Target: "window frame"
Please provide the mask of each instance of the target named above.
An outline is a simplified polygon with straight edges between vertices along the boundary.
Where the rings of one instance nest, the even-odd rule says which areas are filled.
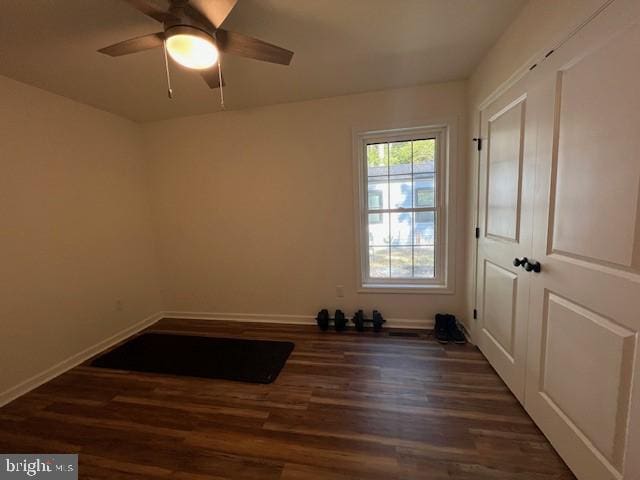
[[[453,263],[452,198],[452,170],[451,166],[453,125],[448,123],[416,127],[353,132],[356,214],[358,293],[453,293]],[[434,184],[435,192],[435,207],[429,210],[436,212],[434,248],[434,261],[435,277],[426,279],[392,278],[369,278],[369,250],[368,217],[369,211],[368,194],[367,158],[366,153],[367,145],[377,143],[387,143],[423,139],[436,138],[436,150]],[[413,207],[405,210],[414,211]],[[414,206],[416,193],[414,190]]]

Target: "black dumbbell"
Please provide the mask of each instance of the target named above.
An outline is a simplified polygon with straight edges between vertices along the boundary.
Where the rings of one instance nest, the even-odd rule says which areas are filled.
[[[364,314],[362,310],[358,310],[354,315],[352,319],[352,321],[355,325],[357,331],[360,332],[364,331],[364,324],[365,320],[364,318]]]
[[[347,325],[347,320],[344,314],[341,310],[337,309],[335,313],[334,322],[334,327],[337,332],[345,330]]]
[[[372,322],[374,331],[377,332],[381,331],[383,323],[385,323],[385,319],[383,317],[381,313],[376,310],[374,310],[372,316]]]
[[[355,325],[357,331],[361,332],[365,330],[365,323],[371,323],[373,327],[373,332],[380,332],[385,321],[382,315],[379,311],[375,310],[372,313],[372,318],[370,319],[365,318],[362,310],[358,310],[353,316],[352,321]]]
[[[329,326],[329,314],[327,309],[322,309],[322,310],[318,312],[316,319],[318,326],[322,331],[324,331],[328,330]]]

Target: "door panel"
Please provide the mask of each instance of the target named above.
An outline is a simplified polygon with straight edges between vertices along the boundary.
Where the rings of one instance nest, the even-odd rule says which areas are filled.
[[[488,122],[488,158],[487,205],[486,209],[487,215],[486,235],[517,241],[518,236],[520,213],[520,189],[524,127],[525,100],[523,99],[492,116]]]
[[[546,297],[546,316],[543,320],[543,341],[544,349],[542,353],[539,392],[547,396],[546,400],[558,412],[564,414],[574,429],[580,430],[586,438],[593,439],[594,446],[607,458],[614,459],[617,455],[615,444],[625,439],[620,438],[621,428],[626,422],[631,378],[628,366],[635,352],[634,332],[584,307],[548,291]]]
[[[513,361],[514,349],[514,338],[516,318],[515,306],[517,301],[517,286],[518,276],[510,271],[492,263],[485,259],[484,292],[484,324],[485,332],[496,345],[501,348],[508,357]]]
[[[486,139],[486,146],[481,153],[480,176],[480,201],[479,222],[485,232],[479,238],[477,270],[479,274],[478,304],[479,324],[478,346],[498,373],[520,401],[524,401],[527,320],[528,316],[529,274],[513,264],[514,258],[526,256],[531,250],[531,202],[533,182],[529,177],[533,172],[532,168],[526,168],[526,157],[535,151],[529,147],[535,146],[534,125],[527,103],[526,80],[511,88],[481,113],[482,136]]]
[[[624,32],[601,48],[558,73],[559,120],[557,163],[552,249],[558,252],[629,267],[637,261],[640,245],[635,245],[638,210],[638,186],[640,179],[640,93],[637,76],[622,73],[630,70],[626,63],[637,58],[640,51],[640,30],[636,28]],[[606,229],[598,228],[606,217]],[[589,212],[589,214],[576,215],[576,212]]]
[[[538,123],[533,258],[543,264],[541,273],[532,275],[527,362],[526,409],[580,480],[640,479],[640,362],[638,352],[638,333],[640,328],[640,278],[637,267],[640,230],[638,203],[640,195],[640,27],[640,2],[617,0],[538,68],[532,76],[528,103],[536,105]]]

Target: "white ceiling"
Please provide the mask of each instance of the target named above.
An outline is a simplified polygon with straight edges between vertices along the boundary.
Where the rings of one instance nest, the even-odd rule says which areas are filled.
[[[227,85],[224,89],[226,108],[234,109],[466,78],[524,4],[526,0],[240,0],[223,27],[256,37],[294,51],[293,63],[288,67],[224,55],[222,69]],[[174,100],[167,99],[162,50],[158,49],[118,58],[107,57],[96,52],[98,48],[132,37],[162,30],[161,25],[140,13],[121,0],[0,0],[0,74],[138,121],[149,121],[216,111],[220,109],[218,90],[209,90],[199,75],[172,65]]]

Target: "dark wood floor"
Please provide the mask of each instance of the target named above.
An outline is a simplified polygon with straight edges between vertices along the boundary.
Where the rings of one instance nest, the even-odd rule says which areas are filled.
[[[149,330],[294,341],[296,348],[275,384],[261,385],[123,372],[80,366],[0,409],[0,453],[80,453],[80,478],[121,479],[145,478],[198,479],[245,479],[320,480],[369,479],[561,480],[575,479],[475,346],[440,345],[423,332],[419,338],[391,337],[387,334],[318,332],[314,327],[179,320],[163,320]]]

